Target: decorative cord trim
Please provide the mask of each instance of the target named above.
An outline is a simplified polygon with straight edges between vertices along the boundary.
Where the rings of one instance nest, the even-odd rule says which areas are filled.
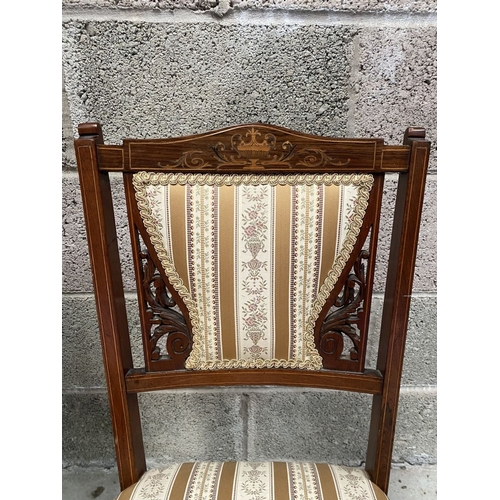
[[[136,191],[135,195],[141,217],[169,281],[182,299],[188,310],[192,326],[193,348],[185,364],[186,369],[207,370],[245,368],[295,368],[311,370],[322,370],[322,358],[315,347],[314,336],[314,327],[321,310],[334,287],[352,252],[361,228],[368,203],[369,194],[374,182],[372,174],[299,174],[275,175],[241,174],[200,174],[140,172],[133,175],[133,184]],[[171,184],[188,185],[228,186],[233,185],[311,185],[317,184],[330,185],[352,185],[360,187],[351,222],[340,251],[313,303],[303,336],[306,354],[304,359],[240,359],[206,360],[203,355],[202,344],[203,335],[201,331],[197,305],[176,270],[166,250],[146,196],[146,187],[152,185],[166,186]]]

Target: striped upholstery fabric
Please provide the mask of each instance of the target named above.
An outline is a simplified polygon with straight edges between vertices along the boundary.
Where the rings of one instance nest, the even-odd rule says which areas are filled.
[[[173,174],[141,172],[133,175],[139,212],[168,278],[187,306],[193,328],[193,349],[186,363],[188,369],[285,367],[321,370],[322,361],[314,345],[314,324],[350,255],[360,230],[373,180],[371,175],[322,174],[318,175],[265,175]]]
[[[386,495],[370,481],[364,470],[327,464],[303,462],[199,462],[195,463],[178,463],[147,471],[138,482],[120,495],[118,500],[387,500]]]

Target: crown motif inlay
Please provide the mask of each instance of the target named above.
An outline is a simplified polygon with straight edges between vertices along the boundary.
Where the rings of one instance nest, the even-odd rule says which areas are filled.
[[[186,169],[202,169],[214,166],[221,169],[239,166],[244,168],[261,170],[267,167],[289,169],[293,167],[290,161],[294,157],[294,165],[311,168],[320,168],[326,165],[344,166],[350,163],[350,159],[340,160],[330,157],[325,150],[317,148],[299,148],[287,140],[278,145],[276,136],[271,133],[264,133],[252,126],[245,134],[237,133],[231,136],[230,145],[227,149],[223,141],[209,147],[211,151],[204,151],[197,149],[186,151],[175,161],[167,164],[158,163],[158,167]]]
[[[239,133],[232,136],[231,144],[236,151],[242,156],[248,159],[254,164],[259,159],[266,158],[269,154],[270,150],[274,148],[276,144],[276,139],[274,135],[269,133],[265,135],[263,141],[259,142],[256,137],[263,135],[258,130],[252,128],[245,134],[245,137],[250,139],[246,142]]]

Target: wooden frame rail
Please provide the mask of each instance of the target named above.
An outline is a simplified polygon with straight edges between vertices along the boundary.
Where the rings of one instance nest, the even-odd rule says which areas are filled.
[[[359,171],[368,172],[393,173],[406,172],[408,168],[408,161],[411,149],[407,146],[381,146],[380,164],[376,165],[371,168],[358,169]],[[154,171],[159,169],[149,166],[130,169],[125,167],[125,153],[124,146],[98,145],[99,168],[101,171],[112,172]],[[281,170],[266,169],[267,173],[282,172]],[[189,172],[201,172],[204,170],[197,170],[193,168]],[[166,169],[161,169],[162,171],[168,170]]]
[[[263,385],[307,387],[358,392],[372,394],[382,394],[383,378],[377,370],[366,370],[362,373],[347,373],[325,370],[318,372],[287,369],[230,370],[204,371],[146,372],[142,369],[133,369],[128,372],[126,376],[127,393],[135,393],[158,390],[180,388],[189,388],[205,386],[213,387],[220,386],[256,386]]]

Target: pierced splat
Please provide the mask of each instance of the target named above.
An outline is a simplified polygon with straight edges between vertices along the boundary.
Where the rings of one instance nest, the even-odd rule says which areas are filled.
[[[175,310],[176,303],[166,286],[147,250],[142,249],[139,255],[143,263],[142,269],[143,275],[143,280],[142,284],[145,298],[145,318],[147,323],[148,345],[146,354],[149,358],[152,364],[162,363],[162,369],[183,369],[185,360],[191,351],[192,341],[189,329],[183,316]],[[164,349],[161,348],[161,340],[165,341]]]
[[[365,313],[364,302],[366,298],[366,267],[364,261],[368,262],[370,253],[366,250],[362,250],[333,305],[332,310],[326,317],[320,329],[319,344],[319,350],[323,358],[324,368],[358,370],[362,359],[362,344],[366,343],[366,328],[367,324]],[[348,355],[344,353],[345,347],[349,348]],[[350,345],[345,346],[346,342]]]

